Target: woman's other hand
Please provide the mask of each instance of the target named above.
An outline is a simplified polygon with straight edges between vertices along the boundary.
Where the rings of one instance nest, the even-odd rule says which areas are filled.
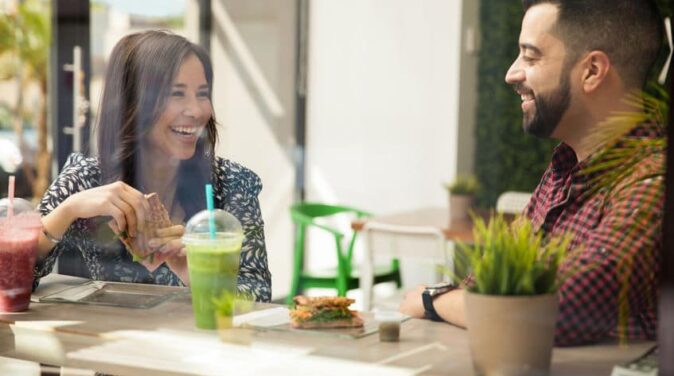
[[[184,225],[175,225],[173,226],[156,230],[155,237],[149,240],[148,245],[155,255],[155,260],[165,260],[167,265],[185,284],[189,284],[189,280],[185,247],[182,241],[182,237],[186,231]]]

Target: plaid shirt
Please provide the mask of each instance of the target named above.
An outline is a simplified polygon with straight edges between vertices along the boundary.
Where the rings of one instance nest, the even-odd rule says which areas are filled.
[[[560,272],[571,271],[571,277],[561,286],[559,313],[555,340],[557,345],[574,345],[597,341],[616,334],[620,318],[626,318],[626,338],[655,338],[657,327],[657,291],[664,195],[662,170],[664,154],[652,153],[638,164],[633,175],[623,181],[612,191],[591,192],[590,180],[601,172],[586,174],[580,172],[587,167],[587,159],[579,163],[573,150],[563,142],[555,149],[552,160],[525,211],[536,229],[555,236],[570,234],[572,238],[570,249],[578,249],[577,257],[563,265]],[[661,137],[660,131],[651,126],[644,125],[634,129],[624,137],[652,138]],[[624,295],[628,299],[618,299]]]

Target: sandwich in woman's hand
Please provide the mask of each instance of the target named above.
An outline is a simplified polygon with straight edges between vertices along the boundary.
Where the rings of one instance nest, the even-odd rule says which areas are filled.
[[[311,298],[299,295],[294,298],[295,308],[290,311],[290,323],[293,328],[300,328],[304,329],[315,328],[351,328],[363,326],[363,321],[359,316],[357,312],[347,309],[355,300],[343,297],[317,297]]]
[[[142,232],[137,233],[135,237],[129,237],[127,230],[115,231],[118,237],[132,256],[134,261],[145,261],[146,267],[152,267],[153,270],[161,264],[154,265],[154,252],[147,247],[147,241],[155,236],[155,230],[172,226],[170,218],[167,211],[158,197],[157,193],[151,193],[144,196],[149,203],[150,211],[147,216]],[[115,229],[111,222],[108,223],[111,228]]]

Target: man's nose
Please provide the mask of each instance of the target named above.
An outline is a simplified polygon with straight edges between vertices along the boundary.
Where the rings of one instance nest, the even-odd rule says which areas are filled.
[[[516,60],[507,71],[505,78],[506,83],[510,84],[514,84],[522,82],[525,80],[524,70],[519,67],[518,60]]]

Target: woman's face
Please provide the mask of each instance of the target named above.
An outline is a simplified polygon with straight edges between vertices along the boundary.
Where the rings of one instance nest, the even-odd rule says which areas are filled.
[[[148,136],[148,142],[152,150],[152,154],[160,158],[167,158],[167,161],[185,160],[189,159],[194,155],[197,142],[206,125],[212,113],[212,106],[209,96],[209,90],[202,63],[195,54],[190,54],[183,62],[173,83],[169,97],[166,101],[165,108],[158,121],[152,127]]]

